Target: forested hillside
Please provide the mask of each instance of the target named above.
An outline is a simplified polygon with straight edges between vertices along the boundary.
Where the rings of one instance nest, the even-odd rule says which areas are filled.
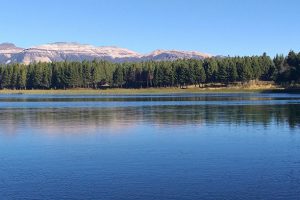
[[[64,62],[42,63],[34,63],[27,65],[17,64],[1,65],[0,70],[0,88],[15,89],[50,89],[85,88],[97,88],[105,84],[114,87],[132,88],[161,87],[180,87],[193,84],[198,85],[205,83],[222,83],[227,84],[235,82],[247,82],[251,80],[274,81],[280,84],[288,84],[300,82],[300,53],[296,53],[292,51],[286,56],[278,55],[273,59],[265,54],[261,56],[242,57],[211,58],[203,60],[188,60],[166,61],[157,62],[151,61],[135,63],[113,63],[105,61]]]

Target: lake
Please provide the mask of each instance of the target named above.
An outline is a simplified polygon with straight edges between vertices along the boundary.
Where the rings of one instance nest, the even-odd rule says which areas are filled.
[[[145,200],[160,199],[164,200],[221,199],[290,199],[300,199],[300,94],[264,94],[252,93],[230,94],[209,94],[138,95],[65,95],[0,95],[0,200],[48,200],[57,199],[64,200],[141,199]]]

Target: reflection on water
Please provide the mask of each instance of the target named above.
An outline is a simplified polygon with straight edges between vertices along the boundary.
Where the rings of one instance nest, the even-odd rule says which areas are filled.
[[[300,97],[296,95],[260,95],[256,96],[247,94],[241,95],[215,95],[211,94],[206,96],[202,95],[172,96],[116,96],[112,97],[102,96],[98,97],[94,96],[87,97],[75,96],[40,96],[20,96],[16,95],[12,97],[1,96],[2,107],[0,107],[1,112],[0,117],[1,129],[0,133],[12,134],[25,128],[43,128],[45,132],[55,134],[63,132],[66,134],[92,132],[97,132],[99,127],[119,131],[120,129],[134,127],[135,124],[140,123],[151,125],[168,126],[195,125],[204,126],[223,124],[233,125],[248,126],[262,125],[267,126],[274,123],[281,127],[287,125],[292,129],[299,127],[300,121]]]
[[[177,106],[151,106],[129,107],[99,108],[53,108],[39,109],[35,108],[31,109],[1,109],[0,120],[2,131],[6,133],[11,132],[17,129],[30,128],[43,128],[49,133],[57,133],[60,129],[65,128],[65,133],[70,134],[74,132],[85,133],[80,129],[86,128],[97,131],[97,127],[115,129],[118,131],[123,128],[131,127],[135,123],[140,123],[164,126],[199,125],[206,125],[222,124],[246,126],[264,125],[265,126],[275,123],[282,126],[287,125],[291,128],[298,128],[300,124],[300,105],[296,104],[288,105],[243,105],[219,106],[199,105]]]
[[[278,94],[174,94],[176,95],[100,96],[0,95],[0,199],[111,199],[298,199],[300,195],[300,131],[300,95]]]

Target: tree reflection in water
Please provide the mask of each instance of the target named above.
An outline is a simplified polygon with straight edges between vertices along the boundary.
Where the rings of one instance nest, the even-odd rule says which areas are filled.
[[[300,105],[296,104],[281,105],[186,105],[180,106],[176,105],[154,106],[120,107],[88,108],[14,108],[1,108],[0,120],[1,128],[0,133],[12,133],[23,128],[38,128],[50,133],[62,132],[71,134],[97,131],[98,132],[105,129],[109,129],[118,132],[122,132],[122,129],[132,128],[140,123],[151,125],[168,126],[193,125],[198,125],[205,126],[222,124],[244,126],[259,125],[268,126],[275,122],[278,125],[287,125],[292,129],[299,127],[300,123]]]

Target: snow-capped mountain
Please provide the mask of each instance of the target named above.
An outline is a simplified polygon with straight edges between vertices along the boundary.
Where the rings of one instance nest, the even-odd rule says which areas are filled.
[[[202,59],[211,57],[211,55],[209,54],[193,51],[187,51],[169,50],[157,50],[143,57],[147,60],[167,60],[186,59]]]
[[[15,46],[14,44],[8,43],[3,43],[1,44],[0,45],[0,63],[7,63],[11,62],[11,57],[14,55],[19,53],[23,51],[23,49]]]
[[[202,59],[206,58],[211,57],[211,55],[194,51],[160,50],[156,50],[149,54],[142,54],[123,48],[107,46],[101,47],[97,47],[90,45],[81,44],[75,43],[54,43],[37,46],[32,47],[27,49],[17,47],[13,44],[7,43],[0,44],[0,63],[21,63],[28,64],[34,62],[41,62],[68,61],[99,60],[105,60],[115,62],[143,61],[150,60],[158,61],[167,60],[172,60],[188,58],[198,59]]]

